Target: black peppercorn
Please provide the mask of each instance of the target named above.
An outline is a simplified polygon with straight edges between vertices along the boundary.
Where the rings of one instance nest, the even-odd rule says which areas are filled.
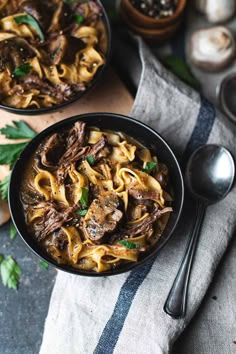
[[[177,6],[178,0],[130,0],[133,6],[142,13],[147,16],[157,19],[172,16],[175,11]]]

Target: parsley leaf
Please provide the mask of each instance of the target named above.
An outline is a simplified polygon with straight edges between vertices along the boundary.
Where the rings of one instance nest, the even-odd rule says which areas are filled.
[[[149,172],[156,168],[157,166],[157,162],[156,162],[150,161],[152,162],[146,162],[145,167],[143,169],[144,171]]]
[[[9,288],[16,289],[17,289],[18,284],[21,272],[21,268],[20,267],[12,257],[13,256],[9,256],[5,258],[3,258],[3,259],[0,266],[0,270],[2,282],[4,286]]]
[[[29,142],[22,142],[24,143],[12,144],[6,144],[0,145],[0,165],[10,164],[10,168],[12,168],[15,162],[19,155],[28,143]]]
[[[86,159],[90,165],[94,165],[95,159],[94,161],[94,156],[92,155],[90,155],[86,157]]]
[[[78,14],[74,14],[73,13],[72,18],[77,24],[81,24],[83,22],[84,18],[82,15]]]
[[[88,210],[86,209],[82,209],[84,210],[78,210],[77,213],[81,216],[85,216]]]
[[[80,200],[81,206],[82,204],[83,209],[86,209],[88,205],[88,189],[82,187],[82,192]]]
[[[138,244],[135,244],[135,243],[124,240],[120,240],[122,241],[119,241],[119,245],[120,244],[124,246],[129,249],[138,249],[142,247]]]
[[[27,15],[21,15],[13,18],[17,24],[23,24],[21,23],[28,24],[34,28],[38,34],[42,42],[44,42],[44,35],[38,23],[35,19],[34,17],[29,14],[25,14]]]
[[[31,71],[32,67],[29,63],[25,62],[14,69],[13,74],[14,76],[19,77],[25,76]]]
[[[13,240],[14,240],[17,234],[17,231],[12,221],[10,224],[10,239]]]
[[[39,264],[41,267],[42,268],[47,270],[49,266],[47,262],[42,260],[41,261],[40,259]]]
[[[7,200],[8,198],[8,192],[10,179],[10,175],[6,176],[1,182],[0,180],[0,198],[3,200]]]
[[[0,255],[0,264],[1,264],[4,258],[4,257],[1,253]]]
[[[200,84],[198,80],[196,79],[192,73],[190,68],[186,62],[179,57],[178,57],[174,55],[169,55],[163,59],[163,64],[170,70],[178,77],[183,81],[185,82],[197,90],[201,89],[200,88]]]
[[[19,121],[13,121],[13,126],[7,125],[3,128],[0,129],[0,133],[4,135],[5,135],[6,138],[11,139],[31,139],[35,137],[36,136],[36,132],[29,127],[30,126],[23,121],[21,120]]]

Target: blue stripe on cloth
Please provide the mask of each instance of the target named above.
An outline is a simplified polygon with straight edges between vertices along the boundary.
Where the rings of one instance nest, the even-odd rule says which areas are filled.
[[[185,153],[184,153],[182,161],[182,164],[184,167],[188,159],[192,152],[202,145],[207,143],[210,134],[215,120],[216,114],[214,106],[208,101],[203,97],[201,97],[201,104],[197,120],[189,141],[186,147]]]
[[[150,271],[155,258],[135,270],[131,271],[129,275],[121,288],[114,310],[103,331],[93,354],[112,354],[117,342],[132,303],[136,293]],[[185,159],[190,155],[192,151],[201,145],[206,144],[214,123],[215,117],[215,111],[213,106],[206,100],[202,97],[201,101],[201,105],[195,126],[192,133],[184,154]]]
[[[155,258],[149,261],[138,269],[131,271],[129,275],[121,288],[118,299],[115,306],[113,313],[107,323],[103,331],[96,348],[93,354],[112,354],[119,337],[121,331],[130,308],[135,295],[139,287],[142,283],[146,277],[150,270],[155,259]]]

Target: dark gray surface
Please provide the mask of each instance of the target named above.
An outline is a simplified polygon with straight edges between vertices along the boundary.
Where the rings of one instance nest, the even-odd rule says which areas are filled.
[[[50,267],[46,270],[41,267],[39,263],[39,258],[34,255],[27,247],[18,235],[12,242],[9,237],[9,222],[0,228],[0,254],[8,255],[12,255],[21,267],[22,271],[19,287],[17,291],[5,288],[0,283],[0,354],[37,354],[40,346],[42,337],[44,322],[47,313],[50,297],[54,282],[56,270]]]

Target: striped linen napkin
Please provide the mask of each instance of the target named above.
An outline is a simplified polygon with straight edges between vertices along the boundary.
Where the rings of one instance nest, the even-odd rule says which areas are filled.
[[[184,319],[174,320],[163,311],[163,306],[176,274],[182,258],[194,217],[195,206],[187,195],[185,199],[184,208],[180,222],[172,238],[155,259],[136,270],[112,277],[96,278],[89,278],[71,275],[59,271],[57,276],[50,303],[40,354],[141,354],[146,353],[150,354],[169,353],[174,342],[188,324],[198,308],[212,279],[217,266],[232,237],[236,219],[236,188],[234,187],[223,201],[208,208],[206,214],[192,270],[188,293],[187,314]],[[169,143],[175,152],[183,168],[190,154],[203,143],[219,143],[228,148],[235,158],[236,154],[235,136],[236,128],[225,117],[215,111],[214,107],[197,93],[181,82],[163,67],[140,38],[135,38],[142,69],[140,80],[133,108],[129,115],[146,123],[158,131]]]

